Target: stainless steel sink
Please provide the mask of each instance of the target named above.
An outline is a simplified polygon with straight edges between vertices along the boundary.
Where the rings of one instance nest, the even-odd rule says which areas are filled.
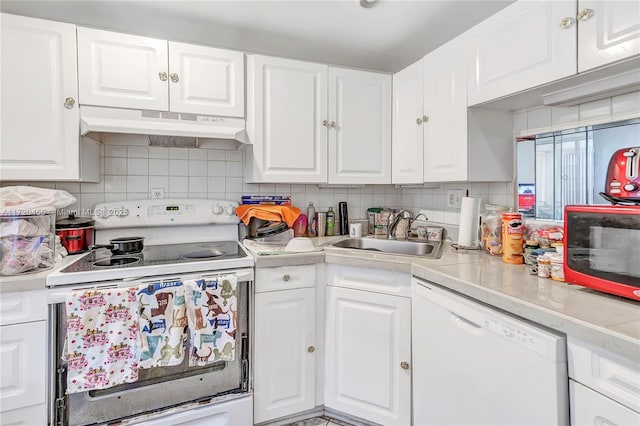
[[[436,259],[440,258],[442,251],[442,242],[438,242],[411,240],[393,240],[363,237],[359,238],[347,238],[327,245],[331,247],[373,251],[388,254],[414,256]]]

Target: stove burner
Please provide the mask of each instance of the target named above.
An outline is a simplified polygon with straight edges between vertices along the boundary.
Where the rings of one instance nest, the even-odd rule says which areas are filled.
[[[202,249],[204,250],[199,250],[183,254],[181,258],[190,259],[198,259],[213,258],[223,256],[224,252],[214,249]]]
[[[100,267],[120,266],[136,262],[140,262],[138,258],[130,257],[114,257],[99,261],[93,263],[93,266]]]

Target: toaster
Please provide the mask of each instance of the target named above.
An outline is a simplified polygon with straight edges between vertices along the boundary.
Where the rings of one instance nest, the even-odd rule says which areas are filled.
[[[609,163],[604,192],[600,194],[609,201],[616,203],[640,203],[640,147],[631,147],[617,150],[613,155]]]

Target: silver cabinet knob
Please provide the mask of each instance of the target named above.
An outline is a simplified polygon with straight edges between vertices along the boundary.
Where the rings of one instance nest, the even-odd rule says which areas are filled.
[[[312,353],[315,351],[315,347],[314,346],[310,346],[307,348],[307,352]]]
[[[429,117],[425,115],[422,118],[423,123],[425,123],[429,121]]]
[[[575,21],[573,18],[569,17],[566,17],[562,19],[560,23],[560,27],[563,29],[569,29],[574,26]]]
[[[590,19],[594,16],[594,11],[591,9],[586,8],[581,10],[580,10],[577,15],[577,19],[580,21],[586,21]]]
[[[172,82],[175,83],[179,82],[179,77],[177,73],[171,73],[169,76]]]
[[[162,81],[167,81],[167,73],[165,72],[159,72],[158,75],[159,75],[159,79]]]
[[[421,125],[423,122],[422,118],[417,118],[416,120],[416,124],[419,125]]]
[[[328,126],[328,122],[327,120],[323,120],[322,122],[322,126],[326,127]]]
[[[67,97],[64,102],[64,107],[67,109],[72,109],[75,104],[75,99],[71,97]]]
[[[332,120],[329,124],[329,127],[334,128],[336,127],[336,123],[333,121]]]
[[[409,363],[403,361],[400,365],[402,369],[407,370],[409,369]]]
[[[284,276],[283,274],[282,280],[286,282],[288,282],[290,280],[290,276],[289,274],[285,274]]]

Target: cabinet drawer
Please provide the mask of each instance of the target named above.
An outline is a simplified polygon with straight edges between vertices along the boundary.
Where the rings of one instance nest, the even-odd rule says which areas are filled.
[[[255,283],[256,293],[292,289],[299,288],[314,287],[316,279],[316,265],[305,265],[303,266],[291,266],[261,269],[257,269]]]
[[[640,414],[580,384],[571,380],[569,381],[570,399],[570,417],[572,426],[595,425],[636,425],[640,424]]]
[[[3,326],[0,329],[0,375],[2,379],[0,386],[0,408],[8,411],[30,406],[46,403],[45,395],[47,350],[46,321],[38,321],[29,323]]]
[[[34,291],[0,293],[0,325],[5,325],[31,321],[44,320],[47,318],[47,312],[46,295],[44,290],[38,290]]]
[[[629,359],[625,358],[601,348],[568,336],[568,356],[569,376],[574,380],[622,404],[635,411],[640,413],[640,364]]]
[[[373,269],[367,269],[331,264],[327,265],[327,282],[329,286],[341,287],[399,296],[407,297],[411,297],[411,275],[407,273],[395,272]]]

